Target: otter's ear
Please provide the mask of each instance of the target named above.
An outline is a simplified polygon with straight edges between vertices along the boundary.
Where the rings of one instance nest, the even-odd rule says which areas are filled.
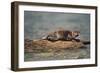
[[[76,33],[80,33],[80,31],[75,31]]]

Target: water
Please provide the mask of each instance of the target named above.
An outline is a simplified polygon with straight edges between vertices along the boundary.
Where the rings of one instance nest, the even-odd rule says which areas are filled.
[[[54,60],[62,60],[75,59],[86,59],[90,58],[90,45],[85,46],[87,47],[79,48],[72,48],[74,49],[70,48],[59,50],[51,50],[50,52],[46,51],[42,52],[28,52],[30,53],[26,52],[25,53],[24,61],[41,61]],[[39,50],[38,49],[38,51],[39,51]]]

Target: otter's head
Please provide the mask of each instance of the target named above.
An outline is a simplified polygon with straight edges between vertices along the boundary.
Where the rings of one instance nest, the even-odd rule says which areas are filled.
[[[76,31],[72,32],[73,39],[74,38],[76,38],[80,36],[80,32],[79,31]]]

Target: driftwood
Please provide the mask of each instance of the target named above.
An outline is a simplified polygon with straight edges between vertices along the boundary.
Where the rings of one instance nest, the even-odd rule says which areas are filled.
[[[90,44],[90,42],[88,41],[77,41],[79,42],[75,41],[60,41],[62,40],[51,42],[53,41],[43,40],[33,40],[33,46],[35,44],[40,46],[44,46],[45,48],[45,46],[51,48],[78,48],[83,47],[88,44]]]
[[[91,44],[90,43],[90,41],[88,41],[77,39],[73,39],[77,42],[81,42],[85,45]]]
[[[90,44],[90,41],[80,41],[85,45]]]
[[[51,41],[38,39],[36,40],[31,40],[25,39],[25,52],[30,52],[42,50],[41,51],[45,50],[43,51],[50,49],[63,49],[74,48],[78,48],[76,49],[84,47],[86,47],[84,46],[91,43],[88,41],[77,41],[79,40],[75,41],[60,41],[62,40],[56,41],[51,42],[53,41]]]

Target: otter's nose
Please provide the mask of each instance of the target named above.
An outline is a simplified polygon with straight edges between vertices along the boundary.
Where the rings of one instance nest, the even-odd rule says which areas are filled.
[[[80,36],[78,36],[74,39],[80,39]]]

